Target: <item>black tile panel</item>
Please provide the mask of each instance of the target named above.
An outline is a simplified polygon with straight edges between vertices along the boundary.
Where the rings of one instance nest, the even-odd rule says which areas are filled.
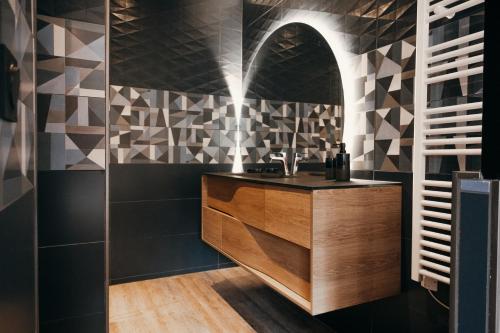
[[[366,179],[371,180],[369,179],[374,179],[373,176],[373,171],[369,170],[351,170],[351,178]]]
[[[0,328],[0,332],[33,332],[35,327],[35,286],[34,225],[35,221],[34,210],[34,192],[31,190],[9,206],[0,212]]]
[[[129,239],[167,235],[192,234],[201,232],[201,199],[178,199],[154,201],[124,202],[110,204],[110,240],[111,242]]]
[[[77,317],[69,318],[43,323],[40,326],[40,332],[43,333],[69,333],[67,332],[76,333],[106,333],[106,317],[105,313],[92,314],[92,315]]]
[[[194,269],[202,267],[216,267],[218,264],[218,256],[217,252],[202,242],[200,234],[183,234],[185,235],[163,236],[159,236],[147,238],[126,239],[122,239],[110,242],[110,280],[118,280],[135,277],[138,279],[146,279],[152,276],[171,275],[174,273],[183,272],[189,269]]]
[[[200,266],[187,268],[183,268],[178,270],[163,272],[159,272],[142,275],[127,276],[110,280],[110,285],[122,284],[125,283],[141,281],[153,279],[162,278],[173,276],[188,274],[192,273],[201,272],[223,268],[227,265],[227,267],[235,267],[227,263],[220,265],[221,264],[216,264],[205,266]]]
[[[398,332],[412,332],[441,333],[448,332],[448,311],[436,303],[430,296],[424,288],[414,289],[402,295],[378,301],[372,304],[372,317],[373,322],[371,332],[375,333]],[[419,310],[414,310],[415,306]]]
[[[332,328],[335,332],[342,333],[371,333],[371,310],[371,303],[356,306],[319,315],[317,318]]]
[[[104,241],[105,213],[105,171],[39,171],[38,176],[38,218],[39,246],[46,246],[89,242]]]
[[[65,319],[71,317],[79,317],[92,314],[105,312],[105,248],[103,242],[77,245],[39,248],[39,296],[40,320],[41,324],[51,321]]]
[[[201,175],[206,172],[223,171],[227,171],[231,170],[231,165],[174,164],[165,165],[151,164],[152,165],[142,164],[110,164],[110,202],[131,201],[140,201],[174,199],[185,198],[201,198]]]

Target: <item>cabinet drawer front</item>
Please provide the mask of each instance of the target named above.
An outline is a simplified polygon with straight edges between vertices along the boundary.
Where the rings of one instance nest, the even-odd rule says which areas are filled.
[[[311,193],[307,191],[294,190],[281,187],[274,187],[266,186],[265,207],[265,230],[270,233],[307,248],[311,249],[311,237],[312,201]]]
[[[222,215],[221,213],[215,210],[206,207],[202,207],[202,239],[218,249],[221,249],[222,225],[221,217]]]
[[[207,179],[207,205],[212,208],[216,209],[233,217],[244,223],[249,224],[264,230],[264,207],[265,193],[264,186],[247,182],[238,181],[210,176]]]
[[[273,278],[306,299],[310,301],[310,251],[305,248],[242,223],[230,217],[222,216],[222,250],[239,261]]]

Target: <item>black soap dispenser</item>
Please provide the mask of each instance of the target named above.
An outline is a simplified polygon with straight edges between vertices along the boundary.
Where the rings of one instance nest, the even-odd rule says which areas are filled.
[[[336,167],[335,163],[335,159],[328,155],[325,161],[325,179],[328,180],[334,180],[335,178],[335,171]]]
[[[350,179],[350,154],[346,153],[345,143],[341,143],[340,147],[340,151],[336,156],[336,180],[339,181],[349,181]]]

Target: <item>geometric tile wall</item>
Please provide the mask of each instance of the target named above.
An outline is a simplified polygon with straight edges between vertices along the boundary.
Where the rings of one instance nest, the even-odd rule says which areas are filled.
[[[269,161],[269,154],[274,151],[299,152],[309,157],[311,161],[323,161],[335,142],[340,138],[342,114],[341,107],[332,105],[249,99],[244,99],[238,130],[234,104],[230,97],[117,86],[110,86],[110,137],[111,163],[232,163],[234,159],[236,141],[239,137],[243,163],[263,163]]]
[[[22,1],[0,1],[0,43],[5,44],[16,59],[20,74],[20,89],[17,104],[17,122],[8,122],[0,119],[0,212],[34,187],[34,135],[35,131],[34,116],[34,86],[33,65],[34,57],[31,12],[31,3]]]
[[[412,171],[413,119],[414,115],[413,104],[413,93],[415,70],[415,45],[405,40],[401,41],[379,48],[375,52],[375,102],[374,125],[375,132],[374,139],[374,166],[375,170],[394,171]]]
[[[385,34],[392,35],[390,18],[394,15],[385,12],[394,5],[389,0],[378,9],[378,31],[377,48],[359,56],[359,77],[356,81],[358,85],[357,126],[357,133],[352,165],[356,169],[368,169],[388,171],[412,171],[413,119],[413,101],[415,66],[415,48],[416,36],[412,35],[415,27],[415,1],[404,1],[398,2],[395,25],[400,27],[395,38],[404,37],[404,39],[387,44],[380,27],[384,25]],[[429,106],[434,107],[482,101],[482,73],[467,78],[452,80],[431,85],[428,92]],[[484,9],[480,6],[473,12],[469,12],[430,26],[430,44],[433,45],[479,31],[484,30]],[[479,170],[481,159],[477,156],[435,156],[427,158],[426,169],[428,173],[450,174],[452,170]],[[458,47],[467,47],[467,43]],[[483,65],[479,63],[474,66]]]
[[[39,170],[101,170],[105,168],[105,26],[104,25],[47,16],[38,15],[38,40],[37,62],[38,132]]]
[[[390,44],[359,56],[359,70],[360,76],[356,81],[358,93],[357,100],[357,127],[358,131],[355,139],[357,148],[353,155],[353,167],[357,169],[370,169],[388,171],[411,171],[413,136],[413,93],[415,70],[415,37]]]

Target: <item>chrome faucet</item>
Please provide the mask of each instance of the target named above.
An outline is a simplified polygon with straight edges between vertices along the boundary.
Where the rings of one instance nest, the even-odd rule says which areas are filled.
[[[295,175],[298,171],[298,166],[299,162],[306,159],[304,156],[299,153],[294,153],[293,157],[292,158],[292,167],[291,172],[288,166],[287,154],[284,152],[280,152],[278,153],[272,153],[270,156],[271,161],[278,161],[282,163],[280,164],[283,164],[284,175],[287,176]]]
[[[299,162],[303,160],[307,160],[302,154],[298,153],[294,153],[292,161],[292,175],[295,175],[298,171],[298,166]]]
[[[290,172],[288,166],[287,154],[284,152],[280,152],[278,153],[274,153],[270,154],[270,158],[271,162],[274,161],[278,161],[282,163],[283,165],[284,175],[286,176],[290,176]]]

